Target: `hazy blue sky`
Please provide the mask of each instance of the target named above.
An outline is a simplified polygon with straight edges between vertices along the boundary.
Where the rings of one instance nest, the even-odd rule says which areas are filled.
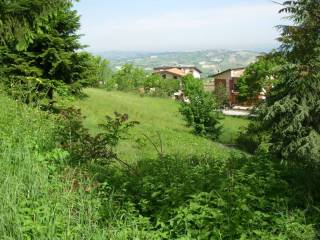
[[[137,51],[164,51],[213,49],[217,48],[259,50],[277,47],[276,39],[279,34],[275,27],[282,22],[281,17],[278,13],[279,6],[270,0],[82,0],[74,5],[80,14],[82,27],[80,32],[86,35],[82,39],[83,43],[90,45],[89,50],[95,51],[114,50]]]

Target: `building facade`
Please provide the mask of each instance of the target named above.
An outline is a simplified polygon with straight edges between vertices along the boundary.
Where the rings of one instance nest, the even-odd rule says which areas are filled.
[[[158,74],[162,76],[164,78],[170,78],[179,79],[187,75],[191,74],[194,78],[199,79],[201,78],[201,75],[202,71],[195,67],[176,66],[178,67],[173,66],[175,67],[162,67],[154,68],[154,74]]]
[[[236,68],[234,69],[229,69],[220,73],[213,75],[214,79],[214,87],[215,89],[219,87],[219,86],[223,86],[226,90],[227,93],[229,97],[229,102],[231,106],[234,105],[238,104],[237,96],[239,94],[236,89],[236,85],[240,77],[244,74],[245,70],[245,68]]]

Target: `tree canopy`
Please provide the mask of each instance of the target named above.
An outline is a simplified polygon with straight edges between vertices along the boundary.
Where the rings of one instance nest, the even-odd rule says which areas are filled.
[[[73,0],[13,0],[15,1],[7,0],[0,0],[0,43],[3,44],[14,41],[19,49],[25,49],[29,43],[33,40],[36,34],[41,30],[40,28],[45,25],[49,20],[52,16],[53,18],[56,13],[57,9],[60,9],[60,7],[67,5],[71,6]]]
[[[277,67],[284,62],[283,57],[278,53],[272,53],[259,57],[257,62],[253,63],[247,67],[243,75],[239,80],[236,86],[239,92],[239,97],[238,95],[239,100],[243,102],[248,101],[254,101],[257,96],[263,91],[269,91],[276,82],[277,81],[276,74]]]
[[[281,11],[290,15],[293,25],[279,26],[282,31],[280,40],[282,44],[280,51],[283,55],[287,63],[282,65],[277,74],[279,83],[275,86],[267,100],[266,107],[263,112],[263,120],[264,128],[271,130],[271,150],[274,154],[283,159],[297,162],[301,164],[319,162],[320,158],[320,38],[319,34],[320,30],[320,2],[317,0],[301,0],[297,1],[287,1],[283,3],[284,7]]]
[[[4,76],[6,86],[10,88],[17,86],[21,86],[34,95],[44,94],[46,98],[53,99],[53,90],[56,89],[71,93],[79,93],[82,87],[93,85],[99,81],[98,78],[102,81],[102,72],[108,63],[87,53],[78,51],[84,48],[80,43],[80,35],[77,33],[80,27],[80,18],[77,12],[73,10],[71,1],[53,1],[51,6],[46,9],[47,2],[41,1],[22,1],[18,0],[5,2],[7,4],[5,14],[9,16],[9,12],[10,7],[17,10],[13,12],[11,17],[12,21],[20,21],[20,18],[15,16],[18,12],[23,10],[25,15],[22,15],[31,22],[25,22],[24,26],[11,22],[16,26],[21,27],[21,32],[12,32],[11,36],[3,36],[4,42],[0,48],[0,52],[2,56],[0,60],[1,64],[0,70]],[[3,26],[10,28],[10,20],[3,21]],[[23,34],[26,38],[21,40],[19,34]],[[57,7],[50,12],[52,6]]]

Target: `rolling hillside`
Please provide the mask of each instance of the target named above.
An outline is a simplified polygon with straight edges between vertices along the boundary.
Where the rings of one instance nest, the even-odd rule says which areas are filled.
[[[156,156],[156,152],[154,148],[144,135],[147,135],[160,148],[161,144],[158,135],[160,135],[163,147],[164,153],[187,155],[193,155],[212,154],[218,156],[225,157],[229,150],[220,143],[216,143],[202,137],[195,136],[191,131],[191,129],[187,128],[179,112],[179,104],[169,99],[146,97],[142,97],[136,94],[119,92],[108,92],[104,90],[94,89],[88,89],[84,92],[89,96],[86,99],[77,101],[75,105],[81,109],[86,118],[85,123],[87,127],[96,133],[98,130],[97,125],[104,121],[104,116],[108,115],[112,116],[115,111],[122,113],[128,113],[130,120],[138,121],[141,123],[132,130],[130,139],[122,143],[118,150],[123,159],[129,159],[132,161],[143,158],[152,158]],[[235,138],[239,129],[243,126],[247,125],[248,121],[244,119],[234,118],[226,118],[223,122],[227,124],[221,137],[221,142],[228,143]]]
[[[132,63],[143,68],[148,71],[151,71],[154,67],[170,65],[191,65],[196,66],[202,70],[205,78],[207,76],[229,68],[239,67],[243,67],[255,61],[256,57],[262,53],[250,51],[241,51],[219,50],[203,50],[205,51],[181,52],[165,52],[161,53],[135,52],[116,52],[114,51],[97,53],[101,56],[110,60],[111,69],[119,69],[123,64]]]

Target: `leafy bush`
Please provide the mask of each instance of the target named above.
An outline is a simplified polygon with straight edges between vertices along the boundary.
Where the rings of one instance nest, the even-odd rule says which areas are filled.
[[[190,96],[195,94],[200,93],[203,91],[204,91],[204,87],[203,82],[201,79],[197,79],[192,76],[190,74],[182,78],[182,86],[184,93],[186,96]]]
[[[265,211],[257,210],[251,207],[247,200],[241,197],[235,197],[237,206],[229,206],[227,198],[223,198],[220,193],[214,192],[208,193],[201,193],[193,197],[193,199],[188,201],[187,205],[179,208],[176,212],[176,216],[170,220],[170,225],[171,239],[262,239],[284,239],[311,240],[316,239],[316,234],[315,230],[311,224],[306,224],[303,212],[298,210],[286,214],[285,209],[281,213]],[[241,188],[238,190],[247,190]],[[258,197],[256,200],[259,201]]]
[[[100,124],[99,127],[103,131],[95,136],[90,135],[88,128],[87,130],[83,125],[83,118],[79,109],[69,108],[68,109],[62,110],[60,114],[61,118],[61,123],[59,131],[59,137],[62,147],[66,150],[70,152],[72,162],[81,163],[86,163],[95,162],[102,166],[106,166],[110,164],[112,160],[117,160],[117,156],[114,149],[118,144],[120,140],[124,138],[127,134],[128,130],[139,122],[128,122],[128,114],[123,114],[115,113],[115,119],[107,115],[105,124]]]
[[[158,91],[156,87],[156,91],[159,96],[167,96],[165,97],[171,96],[180,89],[180,81],[175,79],[162,79],[161,77],[158,88]]]
[[[218,110],[217,104],[214,99],[212,95],[201,90],[200,92],[189,95],[188,96],[190,103],[182,103],[180,110],[181,113],[184,117],[186,121],[188,126],[193,128],[195,134],[202,136],[206,136],[212,139],[217,139],[221,133],[221,127],[219,121],[221,118],[221,114]]]
[[[264,157],[249,157],[234,155],[227,161],[219,160],[204,156],[201,158],[191,157],[187,159],[169,156],[162,156],[155,160],[141,160],[135,166],[138,174],[129,174],[125,172],[118,172],[111,168],[106,177],[108,183],[116,189],[118,201],[125,203],[130,203],[142,216],[150,218],[153,225],[163,233],[163,239],[304,239],[316,239],[314,226],[306,222],[304,212],[296,208],[289,209],[289,197],[293,194],[287,182],[283,180],[276,164]]]
[[[137,88],[142,87],[145,80],[146,76],[145,72],[141,69],[136,67],[131,64],[125,64],[122,68],[113,75],[113,80],[116,84],[116,89],[123,91],[134,90],[139,89]]]
[[[229,105],[229,96],[224,85],[219,84],[215,90],[214,90],[213,94],[217,103],[217,106],[220,108],[218,109],[222,109]]]
[[[284,57],[277,53],[270,53],[259,58],[257,62],[253,63],[247,67],[244,73],[240,78],[238,82],[236,88],[238,89],[239,93],[238,99],[243,102],[251,103],[251,102],[255,103],[257,96],[261,93],[263,89],[270,90],[272,86],[276,84],[278,80],[276,77],[276,69],[281,65],[285,63]]]
[[[270,133],[263,128],[260,122],[255,119],[252,119],[252,120],[247,128],[241,130],[239,136],[236,140],[237,145],[242,149],[252,154],[259,152],[268,152],[269,144],[268,144],[270,136]]]

